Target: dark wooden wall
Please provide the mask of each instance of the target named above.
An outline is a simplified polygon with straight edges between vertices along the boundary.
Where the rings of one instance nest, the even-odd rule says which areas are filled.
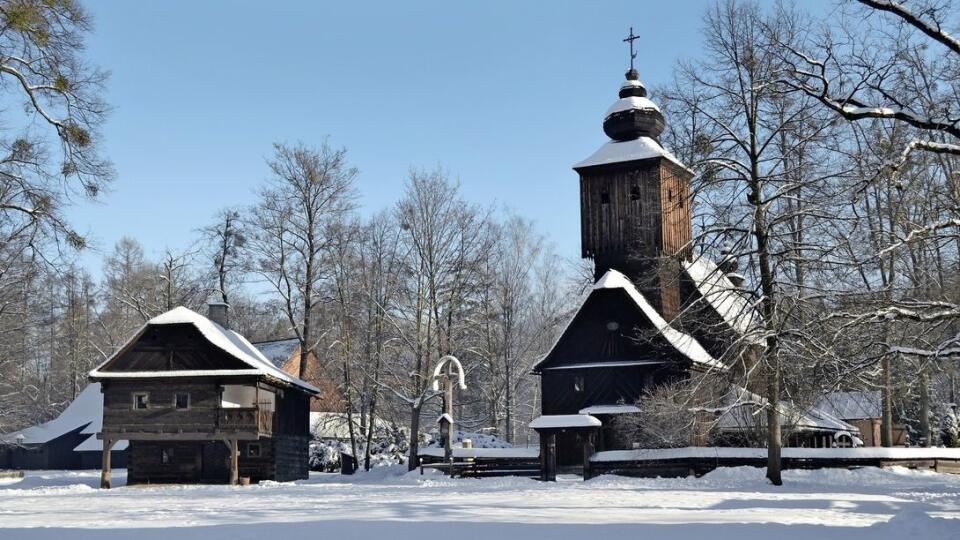
[[[180,431],[210,433],[216,428],[221,401],[220,382],[214,379],[197,379],[164,378],[144,380],[112,380],[103,382],[104,406],[103,430],[107,432],[116,432],[124,430],[174,433]],[[149,409],[136,411],[132,406],[133,392],[149,392]],[[187,391],[190,395],[190,408],[186,410],[174,409],[174,394]]]
[[[635,360],[655,360],[674,361],[682,359],[656,330],[650,321],[623,289],[599,289],[592,292],[563,333],[556,344],[539,365],[541,369],[558,366],[588,362],[605,362]],[[608,323],[616,323],[617,327],[614,331],[608,327]]]
[[[542,393],[542,415],[576,414],[585,407],[604,404],[611,405],[619,403],[632,404],[640,399],[644,391],[654,386],[674,380],[680,376],[676,364],[667,364],[659,366],[632,366],[574,369],[564,369],[544,370],[541,375]],[[576,377],[581,377],[583,381],[583,390],[578,392],[573,388]]]
[[[628,258],[639,259],[657,257],[661,241],[659,159],[641,161],[580,170],[581,180],[581,236],[582,256],[595,259],[597,279],[610,268],[615,268],[627,274],[631,273],[627,267]]]
[[[692,176],[690,172],[667,160],[661,160],[660,174],[661,178],[662,240],[662,254],[669,256],[678,255],[688,260],[692,252],[691,240],[692,232],[692,203],[689,183]]]
[[[150,327],[134,343],[100,370],[107,372],[121,372],[226,369],[249,369],[251,367],[208,342],[191,323]]]
[[[541,374],[542,414],[575,414],[583,407],[600,404],[633,403],[640,397],[644,389],[651,384],[659,384],[680,376],[684,372],[687,360],[669,346],[624,290],[618,289],[601,289],[592,292],[553,348],[537,368]],[[640,361],[663,362],[658,365],[555,369],[565,366],[587,363],[617,362]],[[574,377],[584,377],[584,392],[574,392]],[[607,325],[615,321],[619,327],[612,331]]]

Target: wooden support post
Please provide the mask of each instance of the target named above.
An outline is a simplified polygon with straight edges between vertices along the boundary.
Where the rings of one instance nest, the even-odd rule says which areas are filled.
[[[238,462],[239,453],[238,440],[236,439],[231,439],[228,445],[230,448],[230,485],[239,485]]]
[[[552,432],[541,433],[541,480],[546,481],[556,481],[556,434]]]
[[[583,480],[589,480],[592,476],[591,463],[590,459],[594,453],[594,431],[591,429],[584,433],[583,448]]]
[[[112,449],[116,442],[116,440],[111,438],[105,438],[103,442],[101,481],[100,485],[101,489],[110,489],[112,484],[111,453]]]

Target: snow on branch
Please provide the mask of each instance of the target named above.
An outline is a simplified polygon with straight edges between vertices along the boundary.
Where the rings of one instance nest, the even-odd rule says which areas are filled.
[[[911,230],[907,236],[895,243],[882,249],[877,254],[877,258],[882,257],[888,253],[904,245],[920,239],[926,238],[931,233],[945,228],[956,227],[960,228],[960,219],[953,218],[934,223],[917,229]]]
[[[943,29],[937,20],[930,24],[922,19],[901,3],[890,0],[857,0],[862,4],[877,10],[893,14],[931,38],[947,47],[955,53],[960,54],[960,40],[955,38]]]

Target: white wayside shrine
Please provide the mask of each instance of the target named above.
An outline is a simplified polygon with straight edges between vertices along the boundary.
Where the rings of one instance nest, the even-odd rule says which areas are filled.
[[[457,358],[451,355],[446,355],[439,360],[434,370],[432,385],[433,391],[438,392],[442,382],[443,390],[443,412],[438,420],[444,451],[444,462],[449,468],[450,477],[454,475],[453,462],[453,443],[454,435],[453,402],[454,385],[455,381],[461,390],[466,390],[465,375],[462,365]]]

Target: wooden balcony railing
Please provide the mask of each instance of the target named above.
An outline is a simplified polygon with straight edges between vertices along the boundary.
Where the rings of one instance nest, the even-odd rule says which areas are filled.
[[[218,429],[225,432],[234,431],[255,432],[268,435],[272,434],[274,413],[273,411],[261,410],[257,408],[224,408],[219,410],[218,425]]]

